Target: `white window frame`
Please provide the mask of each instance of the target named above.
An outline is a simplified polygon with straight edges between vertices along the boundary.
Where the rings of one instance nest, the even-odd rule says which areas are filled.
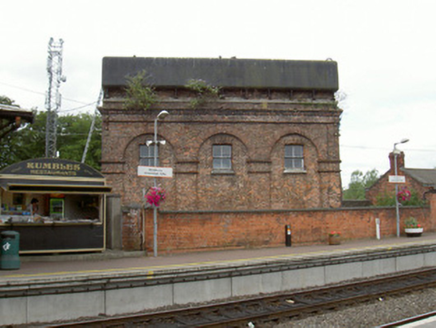
[[[232,145],[226,144],[216,144],[212,146],[212,165],[213,173],[232,173]]]
[[[289,145],[285,145],[284,152],[284,166],[285,172],[305,172],[304,159],[304,146],[299,144],[287,144]]]
[[[159,166],[159,147],[156,147],[157,154],[156,161],[156,165],[154,163],[154,151],[155,145],[153,144],[147,145],[142,143],[139,147],[139,165],[147,166]],[[145,153],[143,153],[143,150],[145,150]]]

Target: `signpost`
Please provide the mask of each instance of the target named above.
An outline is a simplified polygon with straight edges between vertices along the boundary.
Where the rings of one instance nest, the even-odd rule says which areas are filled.
[[[395,203],[396,211],[397,231],[397,237],[400,237],[400,220],[398,194],[398,184],[402,184],[406,183],[406,179],[405,176],[396,175],[398,174],[395,171],[395,175],[389,175],[389,183],[391,183],[395,184]],[[396,168],[396,156],[395,158],[395,170]]]
[[[146,166],[138,166],[137,171],[138,176],[150,177],[154,177],[154,185],[156,188],[156,178],[173,178],[173,169],[168,167]],[[156,206],[153,206],[154,228],[153,240],[154,256],[157,257],[157,210]],[[156,155],[156,149],[155,152]],[[156,158],[155,161],[156,164]]]

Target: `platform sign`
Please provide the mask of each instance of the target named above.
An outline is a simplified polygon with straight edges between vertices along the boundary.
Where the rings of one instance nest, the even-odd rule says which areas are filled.
[[[172,178],[173,176],[173,170],[172,168],[164,167],[158,167],[142,166],[138,166],[138,176],[152,177],[167,178]]]
[[[391,175],[389,177],[389,182],[392,183],[405,183],[406,181],[405,176]]]

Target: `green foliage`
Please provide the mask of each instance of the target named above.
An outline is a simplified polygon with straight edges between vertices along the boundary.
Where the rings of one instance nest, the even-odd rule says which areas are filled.
[[[365,200],[365,190],[374,184],[379,178],[378,172],[376,169],[372,169],[364,174],[358,170],[352,172],[350,182],[347,189],[344,190],[343,195],[343,199],[352,200]]]
[[[192,91],[196,93],[196,98],[191,100],[191,108],[195,109],[202,106],[206,103],[213,100],[218,98],[219,94],[220,88],[207,84],[206,81],[199,79],[190,79],[185,86],[187,89]]]
[[[136,75],[132,77],[127,77],[127,86],[125,89],[126,93],[126,97],[124,103],[124,109],[140,109],[147,110],[152,105],[157,102],[157,97],[154,88],[146,82],[146,71],[142,71]]]
[[[394,206],[396,205],[395,198],[395,193],[393,192],[390,194],[384,193],[377,196],[375,205],[378,206]],[[422,206],[427,204],[427,202],[421,198],[420,197],[418,193],[414,190],[410,190],[411,194],[410,200],[405,201],[401,203],[404,206]]]
[[[15,105],[13,100],[5,96],[0,96],[0,104],[9,105]]]
[[[45,153],[45,136],[46,114],[38,115],[35,114],[34,124],[27,123],[23,125],[18,129],[8,134],[0,140],[0,168],[3,168],[17,162],[33,158],[43,157]]]
[[[404,220],[405,229],[406,228],[420,228],[421,226],[416,218],[412,217],[410,217]]]
[[[46,120],[46,112],[35,113],[35,120],[33,124],[27,123],[19,129],[9,134],[0,141],[0,169],[17,162],[34,158],[40,158],[45,156]],[[58,116],[57,139],[57,149],[62,159],[68,159],[80,162],[83,154],[92,120],[92,115],[88,114],[82,114],[78,115]],[[101,118],[99,115],[96,119],[94,132],[92,136],[88,150],[87,157],[85,163],[99,170],[100,169],[101,149]]]
[[[60,158],[73,160],[81,162],[93,116],[86,113],[86,114],[62,116],[58,118],[58,126],[57,149],[60,154]],[[86,158],[85,163],[99,170],[100,169],[101,149],[101,116],[97,116],[96,118],[93,135],[92,134]]]

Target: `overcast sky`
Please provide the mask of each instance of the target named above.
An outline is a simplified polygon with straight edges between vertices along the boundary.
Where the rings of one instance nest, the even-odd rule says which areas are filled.
[[[406,153],[406,168],[436,168],[436,139],[432,133],[436,120],[436,0],[332,0],[271,0],[267,1],[247,0],[196,1],[192,0],[124,1],[103,0],[81,1],[14,0],[2,2],[0,26],[1,45],[0,58],[0,95],[8,96],[23,108],[45,110],[45,93],[48,87],[46,66],[48,43],[51,37],[63,40],[63,73],[68,79],[60,88],[63,98],[61,112],[75,114],[84,111],[94,111],[101,85],[102,57],[109,56],[165,57],[228,57],[297,60],[323,60],[330,58],[338,62],[340,90],[348,96],[342,106],[344,110],[341,121],[341,164],[343,187],[347,187],[351,173],[355,170],[367,171],[375,168],[381,174],[388,170],[388,155],[395,143],[406,137],[411,141],[398,147]]]

